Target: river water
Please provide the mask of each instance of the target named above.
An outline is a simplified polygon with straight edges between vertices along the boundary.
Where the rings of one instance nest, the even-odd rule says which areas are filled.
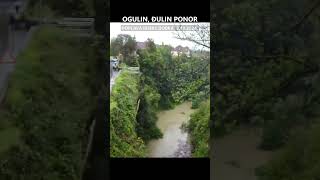
[[[265,164],[271,159],[275,152],[269,151],[264,151],[258,148],[259,144],[261,140],[261,130],[256,128],[248,127],[244,126],[240,127],[224,137],[214,139],[212,143],[213,150],[211,150],[212,173],[211,180],[257,180],[257,177],[255,175],[255,168],[259,167]]]
[[[190,156],[191,150],[190,146],[188,142],[188,133],[184,132],[180,128],[182,124],[190,119],[190,115],[195,111],[191,107],[191,102],[185,102],[176,106],[174,109],[162,111],[160,111],[157,115],[158,118],[157,125],[163,134],[163,138],[155,140],[150,141],[148,144],[148,157],[186,157]]]

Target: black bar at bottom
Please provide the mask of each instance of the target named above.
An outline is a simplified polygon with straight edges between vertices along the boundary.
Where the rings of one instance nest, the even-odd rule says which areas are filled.
[[[111,158],[110,166],[111,170],[111,180],[124,179],[137,179],[142,180],[144,179],[148,180],[155,179],[163,179],[163,180],[175,178],[181,180],[185,179],[210,180],[210,158]]]

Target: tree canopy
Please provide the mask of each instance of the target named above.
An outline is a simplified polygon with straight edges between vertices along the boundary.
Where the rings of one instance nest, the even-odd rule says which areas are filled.
[[[296,131],[300,128],[307,132],[319,119],[319,64],[320,22],[318,18],[320,1],[286,0],[260,1],[248,0],[242,1],[230,0],[217,2],[213,9],[214,30],[213,34],[214,54],[214,72],[212,72],[213,84],[213,115],[214,125],[213,132],[214,136],[223,135],[228,129],[228,125],[237,124],[244,124],[255,125],[264,129],[260,144],[260,148],[272,150],[286,146],[290,141],[301,135]],[[273,164],[268,173],[264,174],[265,179],[290,179],[296,174],[294,169],[305,165],[300,161],[290,163],[286,157],[292,155],[285,155],[275,162],[281,164],[281,171],[286,172],[290,171],[293,175],[288,174],[276,176],[279,171],[272,167],[280,167]],[[311,179],[317,176],[311,172],[310,176],[295,176],[301,179]],[[299,153],[302,148],[293,150],[289,144],[292,153]],[[317,154],[311,154],[315,160],[320,158]],[[316,134],[310,139],[317,139]],[[314,163],[315,167],[320,163]],[[283,167],[289,168],[284,171]],[[307,170],[303,168],[306,174]]]

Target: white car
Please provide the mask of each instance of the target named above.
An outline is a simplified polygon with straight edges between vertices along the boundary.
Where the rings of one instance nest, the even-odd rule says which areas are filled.
[[[118,59],[111,59],[111,62],[113,69],[118,70],[119,68],[119,63]]]

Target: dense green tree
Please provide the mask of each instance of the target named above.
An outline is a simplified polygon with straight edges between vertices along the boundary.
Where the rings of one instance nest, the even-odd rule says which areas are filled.
[[[162,133],[158,127],[156,125],[157,117],[156,113],[157,113],[159,101],[161,97],[160,96],[156,90],[150,86],[144,84],[143,80],[142,79],[141,86],[140,99],[139,106],[139,110],[137,116],[137,127],[136,125],[137,134],[146,142],[147,142],[152,139],[162,138]]]
[[[313,61],[311,45],[317,45],[319,39],[316,35],[319,28],[316,21],[311,18],[301,19],[309,10],[312,3],[308,1],[294,1],[280,0],[261,2],[248,0],[243,2],[233,1],[227,1],[217,5],[215,13],[216,27],[215,32],[215,52],[214,56],[215,62],[215,70],[213,74],[214,88],[215,93],[213,99],[217,99],[213,102],[214,109],[213,113],[217,129],[223,128],[226,123],[258,123],[264,127],[264,135],[262,141],[262,147],[270,149],[278,147],[285,142],[290,133],[290,128],[301,123],[307,125],[313,113],[305,111],[316,104],[308,102],[308,95],[311,91],[308,79],[316,76],[318,72],[318,64]]]
[[[119,34],[117,37],[111,40],[111,44],[110,49],[112,57],[113,56],[117,56],[120,54],[122,55],[124,63],[130,66],[137,66],[136,61],[134,55],[135,50],[136,52],[136,42],[135,38],[129,35],[125,34]]]
[[[210,89],[209,73],[210,67],[210,61],[208,57],[204,58],[195,56],[196,57],[188,57],[183,55],[178,57],[173,58],[174,68],[173,74],[175,81],[173,85],[173,96],[176,102],[182,102],[188,100],[193,101],[193,107],[197,109],[198,104],[209,97]]]
[[[286,0],[260,1],[248,0],[242,1],[229,0],[217,2],[213,10],[214,28],[213,32],[214,38],[214,72],[212,72],[213,84],[213,107],[212,118],[214,122],[213,135],[221,135],[227,131],[226,125],[235,124],[246,124],[255,125],[263,129],[260,146],[265,149],[273,150],[284,146],[283,152],[265,167],[258,170],[261,179],[313,179],[319,177],[318,171],[320,155],[316,153],[317,143],[320,139],[316,131],[317,127],[311,128],[318,122],[319,116],[319,51],[314,49],[319,49],[320,40],[319,35],[320,22],[318,18],[320,5],[320,1]]]
[[[160,108],[168,108],[172,107],[173,103],[172,92],[172,87],[174,82],[172,80],[173,76],[172,75],[172,68],[170,63],[172,60],[171,51],[168,49],[163,47],[155,48],[154,42],[149,40],[147,48],[139,52],[139,56],[138,60],[140,67],[140,69],[143,74],[145,78],[145,83],[153,87],[155,87],[161,96],[160,103]]]

